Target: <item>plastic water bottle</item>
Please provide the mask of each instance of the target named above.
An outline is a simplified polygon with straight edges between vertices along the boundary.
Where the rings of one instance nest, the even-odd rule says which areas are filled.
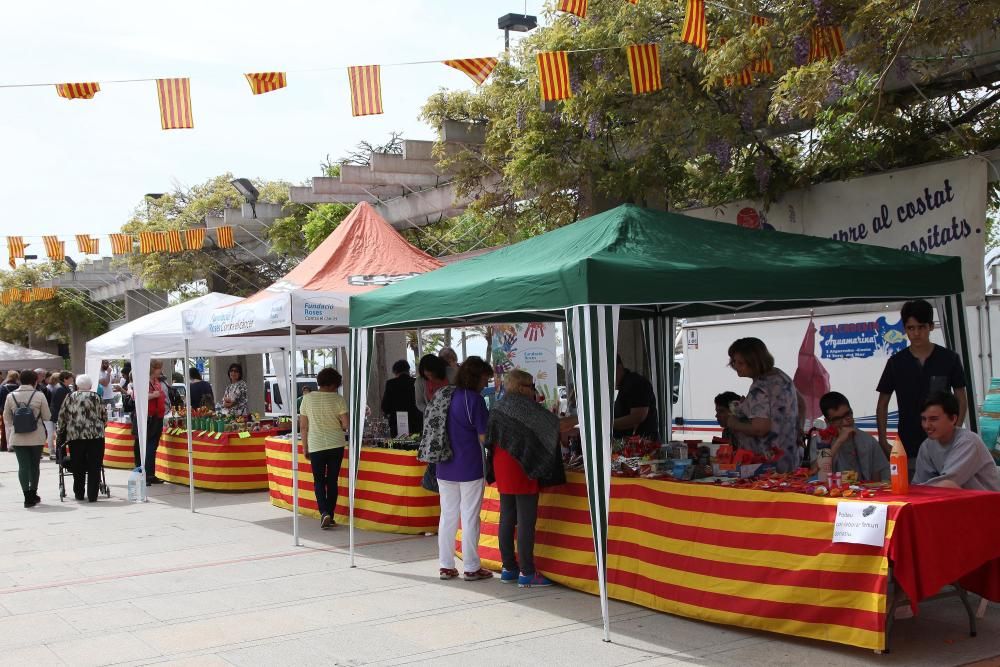
[[[127,495],[129,503],[147,502],[145,479],[144,473],[141,466],[136,468],[130,473],[127,484]]]

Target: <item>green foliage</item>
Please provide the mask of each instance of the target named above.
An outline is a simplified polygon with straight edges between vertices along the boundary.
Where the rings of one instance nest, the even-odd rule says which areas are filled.
[[[305,239],[306,248],[310,252],[316,249],[336,228],[343,219],[353,210],[354,206],[343,204],[319,204],[307,213],[302,229]]]
[[[107,320],[121,315],[119,309],[112,304],[93,304],[86,293],[75,290],[57,289],[53,299],[24,303],[19,302],[0,306],[0,339],[27,345],[29,336],[43,339],[54,337],[64,342],[68,340],[71,326],[76,326],[85,336],[94,337],[108,330]],[[0,273],[0,291],[10,288],[28,289],[40,286],[47,280],[68,271],[64,263],[47,262],[41,264],[21,265],[14,270]]]
[[[915,3],[898,0],[823,0],[847,36],[849,51],[839,60],[800,64],[816,21],[814,2],[771,0],[751,6],[727,3],[774,17],[768,26],[750,28],[747,14],[708,6],[710,49],[705,54],[678,40],[686,3],[671,0],[644,0],[636,5],[618,0],[590,0],[587,20],[550,12],[551,24],[528,35],[496,68],[489,81],[476,92],[441,91],[428,98],[422,117],[436,128],[446,120],[485,124],[486,144],[439,152],[443,168],[455,173],[462,193],[474,199],[469,214],[490,234],[509,239],[566,224],[579,217],[624,202],[681,208],[747,198],[771,201],[790,188],[961,155],[1000,144],[1000,105],[990,104],[994,89],[968,89],[965,81],[951,81],[952,90],[935,89],[926,101],[911,85],[890,94],[883,89],[905,63],[915,72],[914,81],[922,83],[957,65],[972,26],[989,26],[1000,17],[1000,3],[957,0]],[[535,52],[569,49],[573,99],[541,106]],[[665,90],[639,96],[631,95],[625,51],[626,45],[659,42]],[[765,54],[775,65],[775,75],[757,75],[751,87],[725,87],[725,81]],[[458,219],[441,232],[441,243],[451,243],[471,223]],[[904,59],[913,49],[942,56],[939,60]]]

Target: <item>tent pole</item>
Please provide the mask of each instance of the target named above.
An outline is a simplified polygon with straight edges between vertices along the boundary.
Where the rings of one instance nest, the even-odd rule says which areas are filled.
[[[674,396],[673,389],[675,380],[674,373],[674,337],[675,321],[673,317],[666,317],[666,324],[665,338],[666,348],[664,352],[666,356],[666,398],[661,400],[661,404],[665,406],[665,414],[664,419],[665,429],[661,435],[664,443],[672,440],[672,434],[674,403]]]
[[[291,427],[291,458],[293,482],[293,538],[295,546],[299,546],[299,493],[298,458],[299,454],[298,433],[298,417],[296,400],[297,396],[296,375],[296,334],[294,321],[289,326],[290,346],[289,387],[288,400],[290,404],[290,413],[292,418]]]
[[[355,542],[354,521],[355,499],[355,462],[360,450],[355,444],[360,435],[359,427],[357,419],[359,398],[358,399],[357,374],[359,370],[355,357],[357,351],[359,335],[358,330],[351,328],[348,354],[353,372],[350,378],[349,413],[349,434],[348,467],[349,495],[348,499],[349,539],[349,567],[355,568]]]
[[[195,494],[194,479],[193,448],[191,390],[189,368],[190,359],[189,340],[186,336],[183,341],[184,345],[184,371],[186,418],[187,446],[189,475],[190,512],[195,513]]]

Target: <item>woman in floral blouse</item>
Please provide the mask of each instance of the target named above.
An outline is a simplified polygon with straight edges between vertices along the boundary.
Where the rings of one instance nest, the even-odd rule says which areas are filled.
[[[248,389],[246,381],[243,378],[243,370],[241,365],[237,363],[233,363],[229,367],[228,373],[231,383],[226,389],[223,398],[223,406],[233,415],[241,415],[245,416],[249,414],[248,403]]]
[[[104,430],[106,423],[106,412],[97,393],[93,391],[93,381],[88,375],[79,375],[76,379],[77,390],[66,397],[61,406],[57,424],[57,443],[68,445],[71,457],[74,494],[77,500],[83,500],[85,486],[89,503],[97,501],[104,450]]]

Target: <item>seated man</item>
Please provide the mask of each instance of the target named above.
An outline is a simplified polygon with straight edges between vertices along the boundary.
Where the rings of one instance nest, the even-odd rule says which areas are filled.
[[[832,443],[831,452],[833,463],[833,472],[856,471],[861,481],[889,481],[890,477],[889,463],[877,440],[872,436],[856,427],[853,416],[853,411],[847,398],[839,392],[829,392],[820,398],[819,406],[828,427],[836,428],[838,432]],[[816,436],[810,440],[809,455],[811,470],[815,471],[818,466],[816,447]]]
[[[958,425],[961,407],[958,399],[949,392],[934,392],[925,400],[921,413],[921,423],[928,437],[920,446],[913,483],[942,487],[992,491],[1000,491],[1000,474],[992,456],[981,438],[976,434]]]
[[[734,450],[741,448],[740,435],[727,427],[727,421],[732,414],[731,403],[743,400],[743,397],[732,391],[725,391],[714,397],[715,415],[718,423],[722,428],[721,438],[729,442],[732,446]]]

